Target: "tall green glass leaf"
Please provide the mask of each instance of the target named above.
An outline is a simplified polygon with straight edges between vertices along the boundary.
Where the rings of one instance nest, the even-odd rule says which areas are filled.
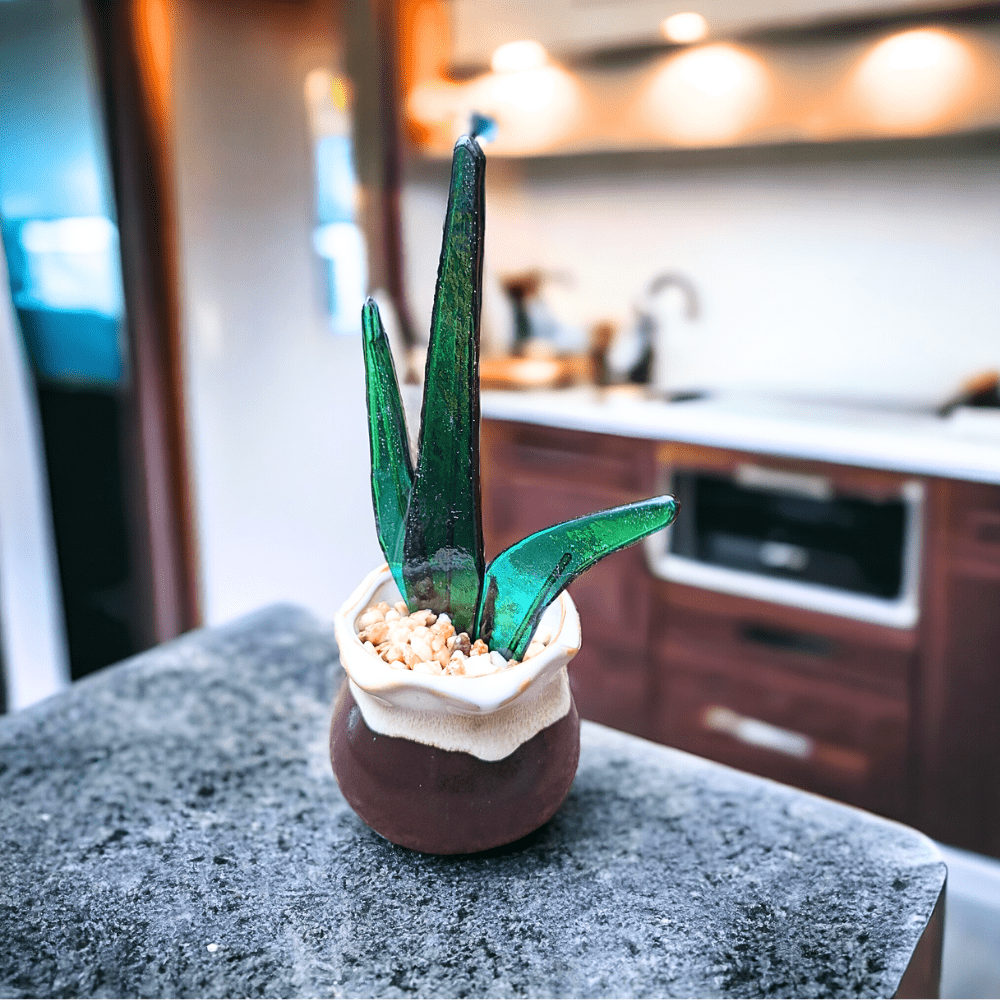
[[[406,515],[412,487],[413,473],[403,406],[389,343],[375,301],[369,297],[364,304],[362,312],[363,345],[372,475],[372,496],[378,540],[401,593],[406,594],[403,566],[403,548]]]
[[[477,633],[489,646],[508,658],[521,659],[544,610],[567,585],[605,556],[669,525],[676,515],[678,505],[672,496],[661,496],[587,515],[537,532],[500,553],[487,567],[482,597],[477,617]]]
[[[403,573],[409,605],[448,613],[459,631],[472,629],[485,565],[480,510],[479,447],[480,407],[478,365],[483,252],[485,157],[475,140],[465,135],[455,145],[446,220],[433,309],[426,369],[417,467],[406,517]]]

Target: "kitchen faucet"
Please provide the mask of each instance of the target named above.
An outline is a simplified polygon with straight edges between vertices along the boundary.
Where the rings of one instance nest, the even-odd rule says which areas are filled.
[[[700,311],[700,303],[696,289],[690,278],[679,272],[672,271],[662,273],[652,280],[642,301],[635,306],[636,318],[635,330],[637,359],[624,373],[626,382],[647,386],[652,380],[656,341],[659,328],[659,323],[652,309],[654,301],[662,292],[671,287],[679,288],[683,293],[685,306],[684,315],[689,320],[696,320]]]

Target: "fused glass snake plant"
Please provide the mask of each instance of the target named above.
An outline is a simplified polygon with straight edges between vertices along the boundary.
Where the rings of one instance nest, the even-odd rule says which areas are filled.
[[[484,227],[485,157],[474,137],[462,136],[454,149],[447,211],[431,323],[416,467],[411,459],[403,407],[388,341],[373,299],[365,301],[362,317],[374,512],[378,538],[396,584],[411,610],[422,608],[448,613],[457,629],[480,639],[509,659],[521,659],[544,610],[578,576],[607,555],[671,524],[678,507],[672,496],[662,496],[594,513],[536,532],[499,554],[489,565],[485,564],[480,499],[480,406],[478,373]]]

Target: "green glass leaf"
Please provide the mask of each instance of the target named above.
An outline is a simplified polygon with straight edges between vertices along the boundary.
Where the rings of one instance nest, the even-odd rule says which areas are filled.
[[[677,514],[678,504],[672,496],[662,496],[602,511],[562,523],[531,535],[502,552],[487,566],[482,599],[477,618],[477,635],[507,658],[521,659],[544,610],[573,580],[607,555],[669,525]]]
[[[372,474],[372,497],[378,540],[401,594],[406,594],[403,566],[403,547],[406,514],[413,481],[413,473],[402,401],[389,343],[375,302],[369,296],[362,309],[363,344]]]
[[[450,191],[432,317],[421,419],[418,463],[406,518],[403,573],[409,605],[449,613],[457,630],[469,630],[473,626],[485,564],[480,511],[479,448],[480,407],[478,365],[483,252],[485,157],[475,140],[464,135],[454,146]]]

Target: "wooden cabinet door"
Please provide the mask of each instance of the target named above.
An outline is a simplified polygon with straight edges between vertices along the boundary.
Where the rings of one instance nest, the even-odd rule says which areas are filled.
[[[904,820],[908,815],[910,781],[907,762],[908,705],[905,701],[775,669],[757,669],[751,672],[708,669],[701,663],[696,670],[673,669],[661,682],[659,720],[672,745],[737,767],[824,794]]]
[[[931,492],[933,517],[928,539],[927,582],[914,737],[918,758],[919,826],[936,839],[964,848],[1000,857],[1000,601],[1000,486],[938,481]]]
[[[486,421],[483,436],[483,489],[484,529],[488,558],[539,529],[570,519],[648,496],[643,487],[649,478],[651,446],[628,439]],[[568,588],[581,616],[583,647],[569,668],[574,694],[582,716],[632,733],[649,734],[650,685],[647,655],[651,582],[640,546],[609,555]]]

